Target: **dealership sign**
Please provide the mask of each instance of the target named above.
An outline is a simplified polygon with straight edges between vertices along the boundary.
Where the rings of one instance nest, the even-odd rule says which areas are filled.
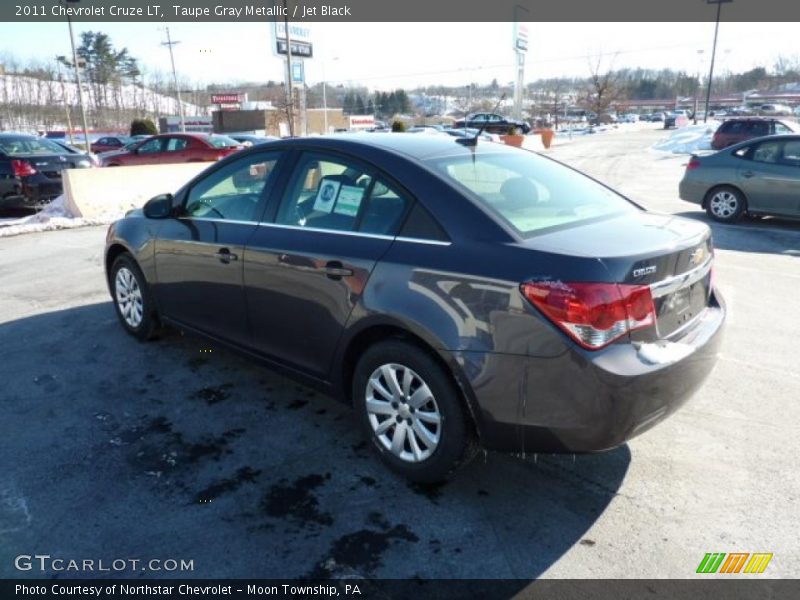
[[[513,48],[518,52],[525,53],[528,49],[528,29],[527,24],[524,23],[514,22],[513,39]]]
[[[291,46],[291,53],[293,57],[302,58],[313,58],[313,45],[311,41],[311,31],[309,27],[295,24],[289,24],[289,34]],[[273,35],[274,40],[273,51],[276,55],[282,56],[287,54],[286,24],[283,22],[274,22]]]

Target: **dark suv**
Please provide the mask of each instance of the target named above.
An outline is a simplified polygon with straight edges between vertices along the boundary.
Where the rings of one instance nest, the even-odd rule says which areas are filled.
[[[766,118],[747,117],[745,118],[735,118],[724,121],[719,127],[713,136],[711,144],[713,149],[720,150],[734,144],[754,138],[777,134],[793,133],[794,129],[784,121]]]

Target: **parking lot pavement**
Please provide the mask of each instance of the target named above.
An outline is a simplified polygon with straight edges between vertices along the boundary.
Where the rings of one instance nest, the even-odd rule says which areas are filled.
[[[797,539],[800,462],[795,451],[800,410],[800,367],[795,342],[800,336],[799,226],[765,220],[714,229],[718,246],[716,278],[731,310],[721,361],[700,393],[674,417],[625,446],[604,454],[577,456],[480,455],[451,482],[435,488],[412,486],[390,474],[370,456],[347,407],[225,350],[174,331],[147,345],[126,336],[117,322],[104,283],[101,264],[104,228],[85,228],[0,239],[0,549],[0,577],[42,575],[15,571],[12,558],[20,554],[46,554],[66,558],[193,559],[194,572],[169,575],[204,577],[518,577],[520,589],[535,577],[691,577],[706,552],[774,552],[765,576],[794,576],[800,567]],[[551,155],[590,169],[596,177],[621,186],[648,207],[703,218],[701,211],[674,198],[682,160],[646,151],[657,134],[645,132],[577,140],[554,148]]]

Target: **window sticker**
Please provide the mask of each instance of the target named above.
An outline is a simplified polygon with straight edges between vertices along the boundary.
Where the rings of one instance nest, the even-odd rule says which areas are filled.
[[[333,210],[341,183],[337,181],[329,180],[323,180],[316,197],[313,207],[313,210],[330,214]]]
[[[365,189],[358,186],[353,186],[343,185],[339,192],[334,211],[337,214],[354,217],[358,214],[359,208],[364,196]]]

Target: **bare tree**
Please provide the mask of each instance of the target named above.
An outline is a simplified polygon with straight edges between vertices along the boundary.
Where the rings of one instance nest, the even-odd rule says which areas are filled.
[[[603,64],[603,55],[599,53],[596,58],[589,60],[590,75],[587,82],[583,103],[587,108],[596,114],[598,118],[604,113],[608,112],[610,107],[624,98],[623,88],[620,84],[619,72],[613,70],[613,57],[606,68]]]

